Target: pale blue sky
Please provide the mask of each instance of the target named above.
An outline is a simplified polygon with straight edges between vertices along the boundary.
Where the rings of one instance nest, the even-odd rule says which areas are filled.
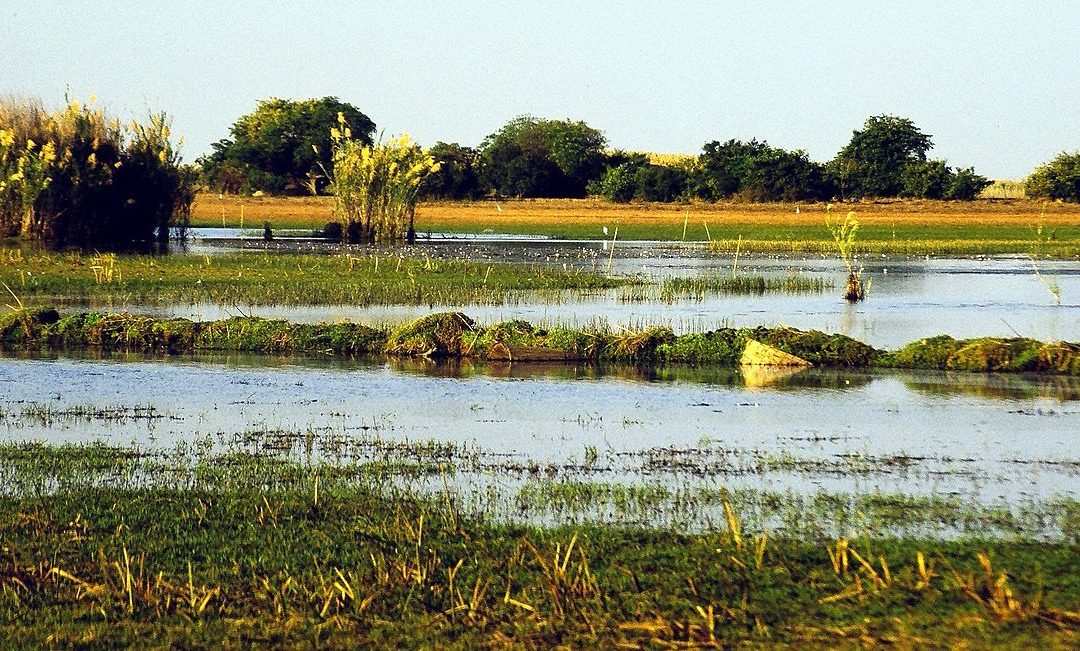
[[[0,94],[33,95],[58,104],[67,88],[76,99],[97,95],[98,101],[126,118],[161,109],[173,115],[175,130],[186,138],[185,157],[191,161],[227,134],[229,125],[261,98],[337,96],[366,112],[387,135],[408,132],[426,145],[441,140],[474,145],[515,115],[581,119],[604,131],[613,147],[696,154],[706,141],[756,137],[781,147],[806,149],[817,161],[830,159],[869,115],[888,113],[908,117],[934,138],[934,155],[996,178],[1019,178],[1061,150],[1080,150],[1080,2],[771,2],[740,7],[719,2],[368,2],[61,2],[0,0]]]

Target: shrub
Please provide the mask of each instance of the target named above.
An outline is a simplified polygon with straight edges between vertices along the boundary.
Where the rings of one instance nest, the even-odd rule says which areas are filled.
[[[0,185],[0,232],[7,236],[18,235],[60,247],[69,246],[104,249],[143,248],[168,242],[170,225],[186,227],[194,192],[193,170],[181,165],[179,154],[172,144],[169,122],[164,114],[151,115],[146,123],[135,123],[125,127],[98,108],[70,102],[60,111],[49,112],[37,101],[0,101],[0,168],[5,180]]]
[[[1027,179],[1025,185],[1026,192],[1029,197],[1061,200],[1075,202],[1080,201],[1080,151],[1073,153],[1067,153],[1063,152],[1050,161],[1038,167]]]
[[[411,141],[407,135],[387,142],[369,145],[354,137],[343,115],[339,115],[339,125],[332,130],[332,169],[326,172],[330,182],[328,187],[334,196],[334,217],[347,225],[346,231],[350,243],[370,242],[388,243],[405,239],[411,242],[415,236],[413,222],[420,185],[429,174],[438,170],[438,163]]]

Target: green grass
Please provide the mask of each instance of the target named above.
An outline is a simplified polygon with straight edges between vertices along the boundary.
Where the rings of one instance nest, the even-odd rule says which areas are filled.
[[[558,270],[550,266],[478,262],[461,259],[433,259],[421,256],[407,258],[383,255],[280,255],[256,253],[203,256],[192,255],[99,257],[75,254],[54,254],[13,249],[0,252],[0,279],[15,296],[2,289],[9,304],[19,300],[30,306],[60,301],[99,305],[130,303],[156,305],[208,303],[227,305],[431,305],[504,304],[531,291],[555,301],[566,291],[589,291],[633,283],[586,271]],[[101,272],[106,264],[109,274]]]
[[[768,535],[741,521],[736,510],[702,534],[596,525],[543,527],[494,521],[461,506],[453,491],[418,491],[388,480],[387,469],[347,464],[337,468],[241,454],[218,456],[204,450],[158,455],[126,447],[0,445],[0,464],[6,479],[0,500],[0,635],[9,648],[150,646],[179,648],[275,646],[518,647],[645,645],[858,646],[886,643],[917,647],[963,645],[980,648],[1075,646],[1080,628],[1080,581],[1073,544],[1028,539],[858,537],[843,539]]]

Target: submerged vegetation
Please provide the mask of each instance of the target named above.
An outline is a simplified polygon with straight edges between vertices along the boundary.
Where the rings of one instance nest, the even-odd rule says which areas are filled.
[[[299,462],[248,454],[217,455],[197,449],[161,455],[121,446],[0,445],[0,471],[6,479],[0,502],[0,636],[17,647],[150,645],[177,646],[415,645],[419,639],[436,646],[572,646],[871,645],[1074,646],[1080,629],[1080,589],[1072,544],[1064,542],[975,538],[951,540],[860,535],[837,537],[797,536],[766,532],[743,519],[737,504],[720,494],[721,520],[697,533],[589,524],[548,527],[500,522],[462,505],[453,489],[419,491],[392,478],[414,475],[406,466]],[[600,490],[582,486],[531,490],[529,495],[586,497]],[[649,499],[646,490],[636,490],[627,499]]]
[[[195,322],[184,319],[163,320],[126,314],[79,313],[62,316],[54,309],[20,309],[0,317],[0,347],[8,351],[96,347],[107,350],[184,353],[200,350],[229,350],[268,353],[302,352],[341,355],[383,354],[408,357],[497,359],[508,361],[611,361],[647,364],[682,363],[736,367],[748,342],[755,340],[818,366],[854,368],[884,367],[982,372],[1019,372],[1080,375],[1080,343],[1044,342],[1022,338],[988,338],[957,340],[947,335],[920,340],[893,352],[879,350],[843,335],[781,327],[727,328],[676,336],[669,328],[651,328],[639,332],[538,327],[521,320],[482,326],[460,312],[437,313],[389,330],[351,323],[301,324],[250,317],[236,317],[220,321]]]

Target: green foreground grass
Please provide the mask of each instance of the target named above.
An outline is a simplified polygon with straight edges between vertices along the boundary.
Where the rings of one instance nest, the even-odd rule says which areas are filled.
[[[10,648],[151,646],[175,648],[365,646],[432,647],[799,646],[858,647],[887,643],[910,647],[967,645],[975,648],[1074,647],[1080,640],[1080,583],[1075,544],[1019,539],[824,538],[777,536],[744,528],[734,507],[716,531],[690,534],[637,528],[589,525],[544,527],[496,522],[460,506],[452,490],[418,491],[395,487],[382,466],[328,466],[247,455],[195,454],[185,466],[128,447],[0,445],[0,469],[6,480],[0,493],[0,636]],[[157,478],[140,487],[137,476]]]

